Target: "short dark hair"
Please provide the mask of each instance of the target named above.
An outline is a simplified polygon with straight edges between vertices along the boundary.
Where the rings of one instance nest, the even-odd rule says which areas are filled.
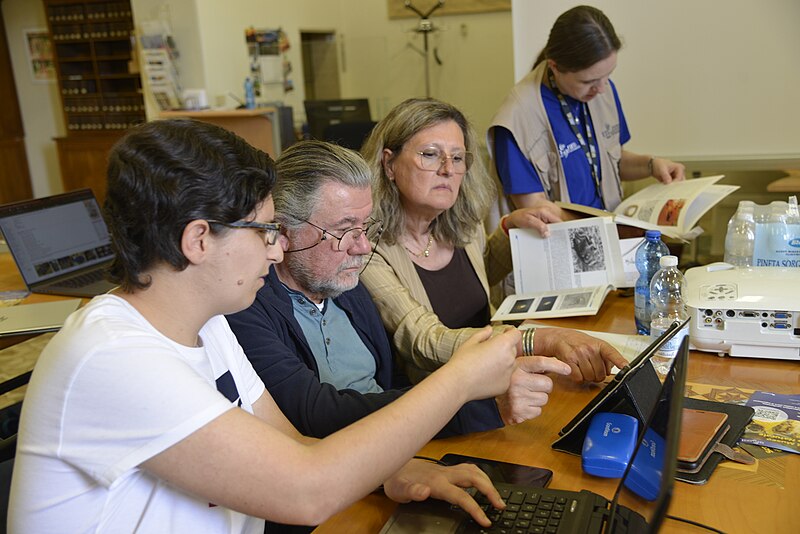
[[[600,10],[591,6],[582,5],[574,7],[560,15],[551,29],[547,43],[539,55],[534,66],[546,59],[553,59],[561,72],[575,72],[583,70],[606,58],[621,48],[622,44],[607,16]]]
[[[104,209],[104,215],[111,234],[116,256],[109,270],[111,280],[128,292],[149,287],[150,279],[142,274],[162,262],[180,271],[187,267],[188,261],[181,251],[181,237],[187,224],[196,219],[210,219],[226,222],[233,222],[251,215],[269,196],[275,180],[274,163],[270,157],[231,132],[209,123],[184,119],[152,121],[131,129],[110,151],[107,174],[108,186]],[[212,231],[225,232],[224,228],[212,225]]]

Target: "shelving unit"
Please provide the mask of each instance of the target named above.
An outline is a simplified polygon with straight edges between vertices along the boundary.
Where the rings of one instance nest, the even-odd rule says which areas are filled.
[[[134,54],[134,28],[130,1],[84,0],[44,0],[49,30],[52,38],[59,89],[62,97],[62,109],[68,135],[123,130],[146,120],[141,80]]]
[[[105,197],[107,156],[110,149],[128,128],[146,121],[142,84],[135,52],[134,24],[130,0],[43,0],[48,26],[52,41],[66,135],[55,139],[57,147],[62,183],[66,191],[90,186],[101,203]]]

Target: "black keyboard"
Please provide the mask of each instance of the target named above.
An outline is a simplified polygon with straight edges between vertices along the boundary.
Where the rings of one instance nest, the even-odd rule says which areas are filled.
[[[80,275],[60,281],[48,286],[48,288],[81,288],[102,281],[104,278],[104,269],[96,269]]]
[[[482,494],[473,495],[492,522],[492,526],[488,528],[482,527],[471,519],[462,524],[458,531],[459,533],[524,534],[556,534],[564,519],[574,517],[582,503],[577,493],[530,489],[512,489],[504,487],[497,487],[501,497],[506,504],[506,509],[501,511],[494,508]],[[604,506],[607,501],[598,495]]]

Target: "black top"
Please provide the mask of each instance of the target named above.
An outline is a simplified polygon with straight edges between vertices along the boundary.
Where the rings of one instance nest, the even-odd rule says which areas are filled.
[[[427,293],[433,309],[443,324],[449,328],[455,329],[467,327],[484,327],[489,323],[490,313],[487,295],[463,248],[455,248],[451,262],[443,268],[437,271],[429,271],[415,264],[416,270]]]

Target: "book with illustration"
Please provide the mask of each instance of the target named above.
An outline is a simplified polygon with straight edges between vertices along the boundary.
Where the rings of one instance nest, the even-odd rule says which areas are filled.
[[[637,238],[620,240],[613,222],[609,217],[592,217],[586,219],[550,224],[550,237],[542,238],[536,231],[525,229],[511,229],[510,234],[515,292],[504,300],[493,317],[493,321],[514,321],[527,319],[595,315],[608,293],[614,289],[634,286],[638,274],[634,263],[635,251],[643,239]]]
[[[698,236],[703,230],[696,226],[701,217],[724,198],[739,188],[739,186],[717,184],[725,175],[692,179],[668,184],[656,183],[626,198],[611,212],[595,208],[570,203],[556,202],[564,209],[584,215],[610,217],[618,224],[644,229],[660,230],[662,235],[683,241],[688,241]]]

